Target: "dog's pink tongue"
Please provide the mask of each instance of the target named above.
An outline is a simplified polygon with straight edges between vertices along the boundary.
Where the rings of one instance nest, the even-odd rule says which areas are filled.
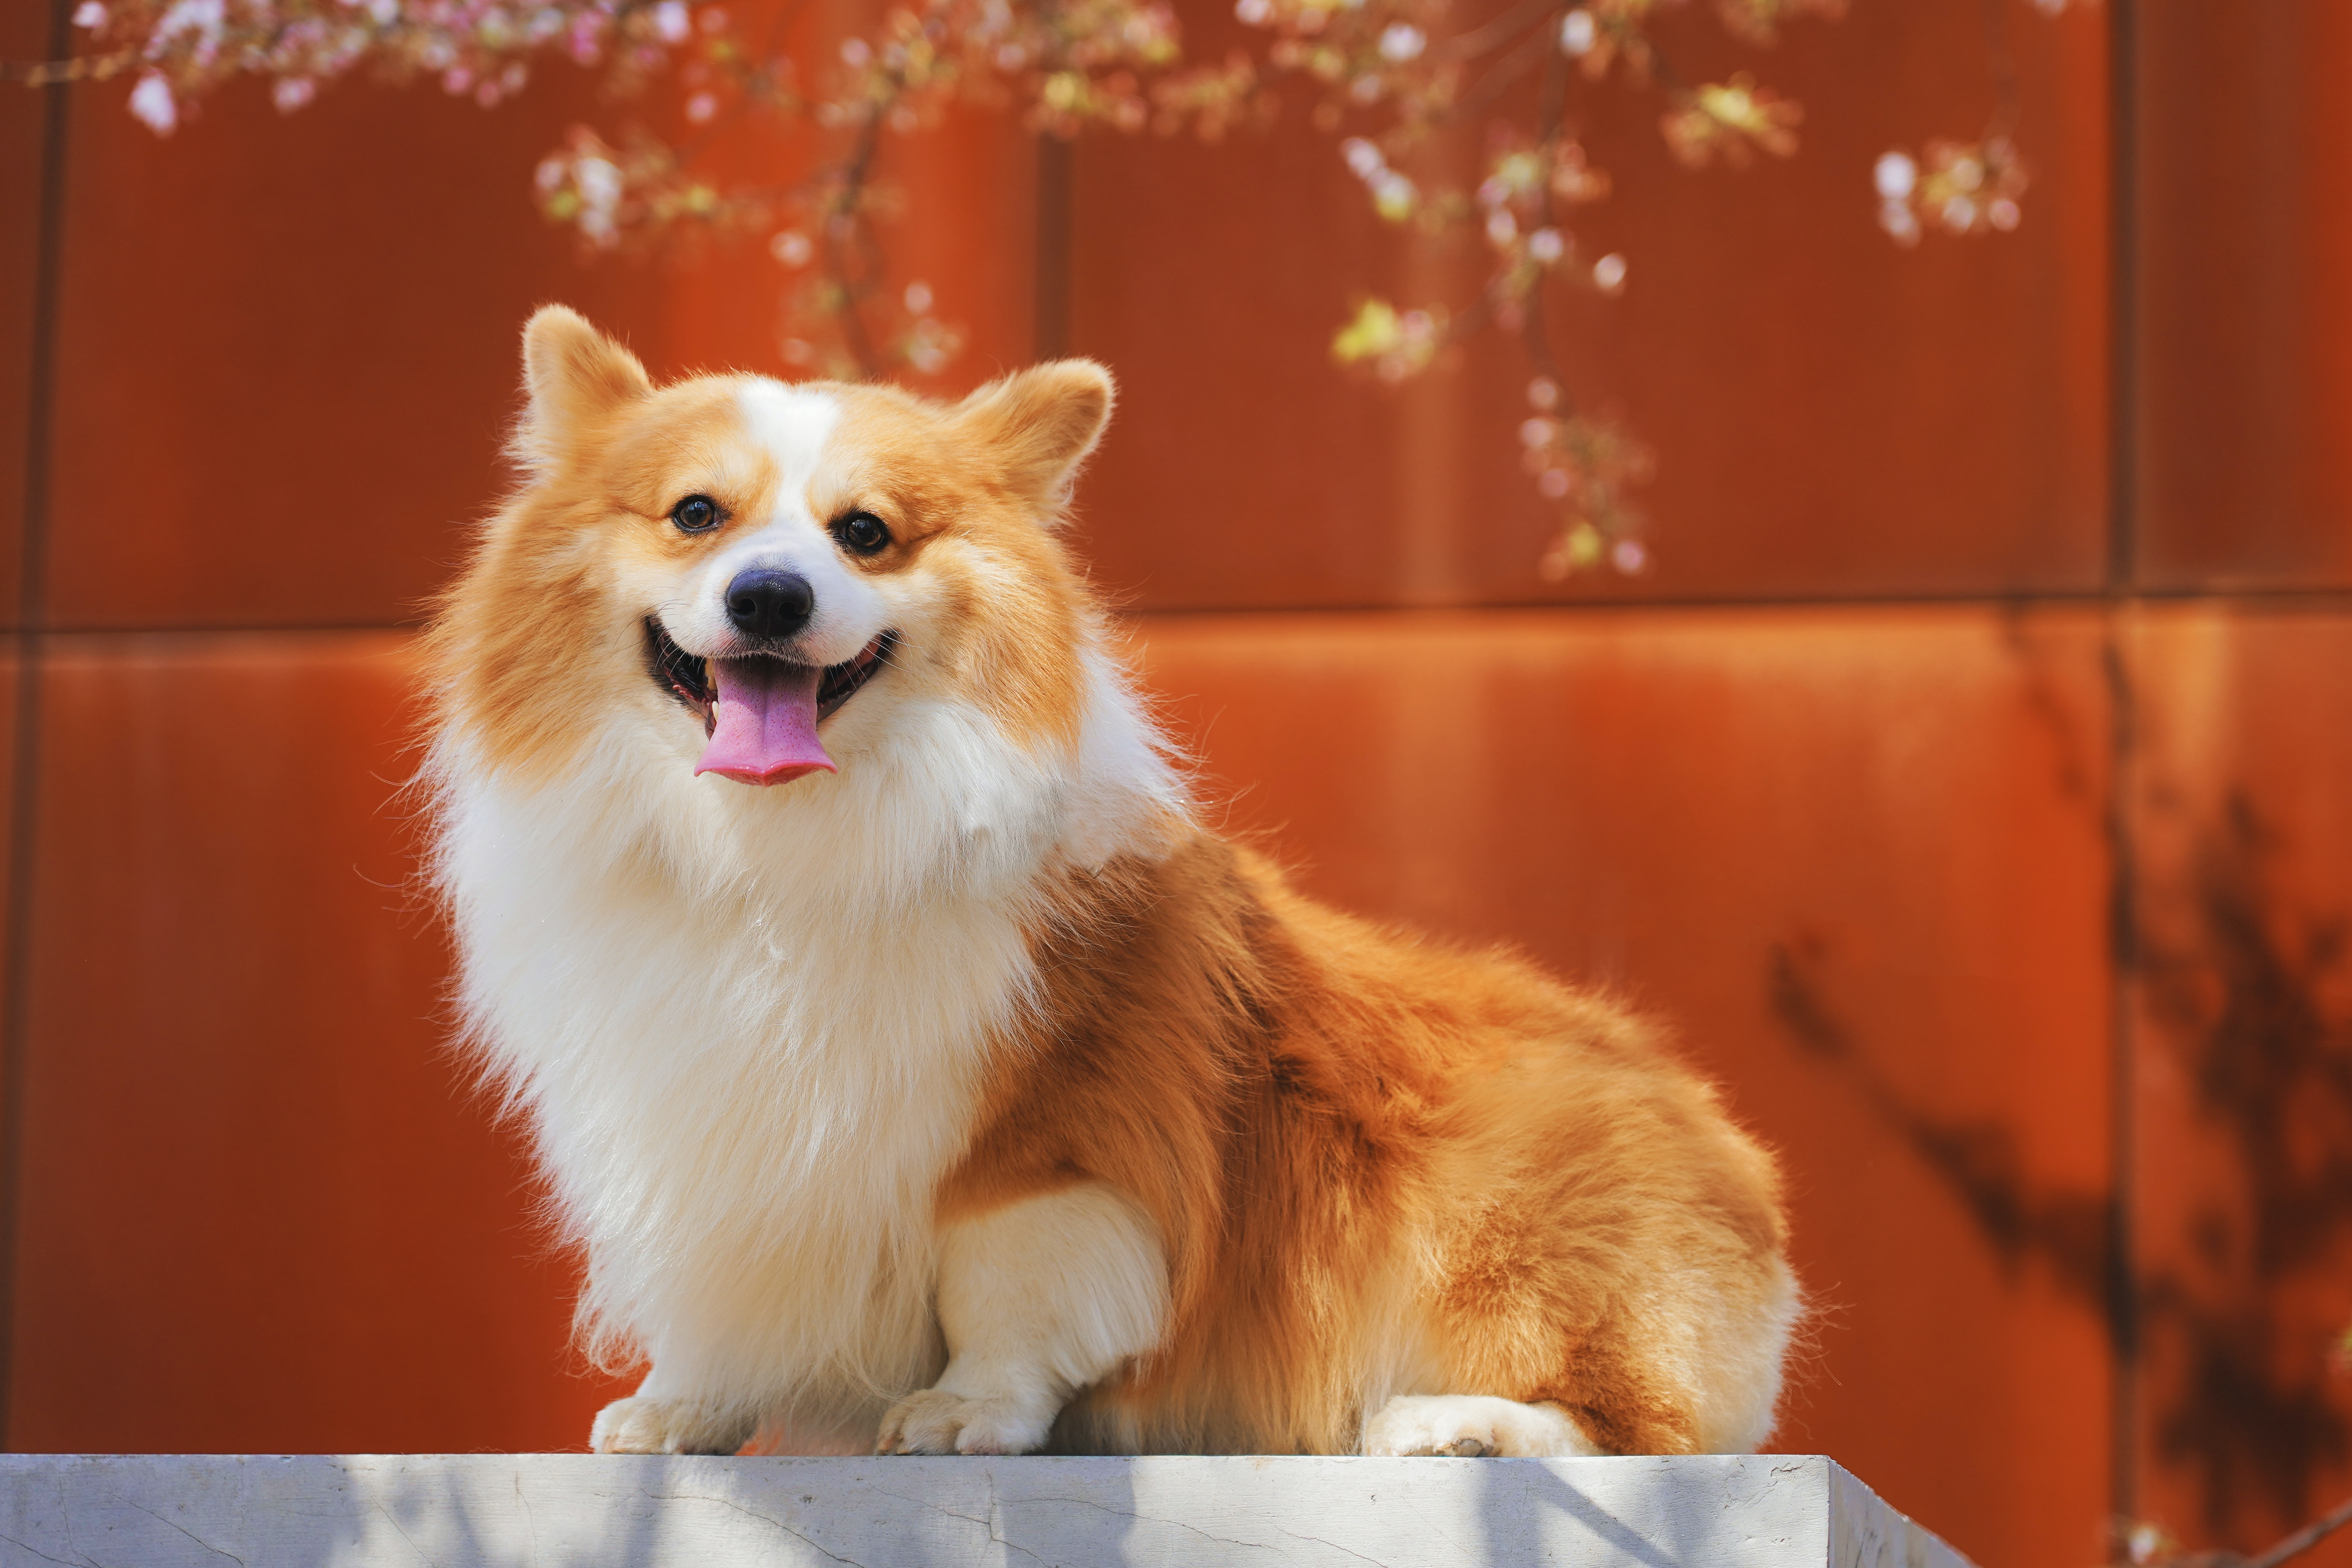
[[[786,782],[816,771],[837,771],[816,735],[816,700],[823,669],[765,658],[716,659],[711,662],[718,689],[714,727],[695,773],[716,773],[742,783],[763,785]]]

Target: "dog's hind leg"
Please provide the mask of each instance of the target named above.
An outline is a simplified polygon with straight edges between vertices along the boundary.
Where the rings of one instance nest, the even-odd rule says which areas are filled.
[[[1369,1456],[1439,1456],[1470,1458],[1559,1458],[1595,1456],[1603,1453],[1557,1403],[1523,1403],[1491,1395],[1402,1395],[1389,1399],[1366,1425],[1362,1451]]]
[[[1487,1329],[1479,1346],[1486,1355],[1459,1357],[1438,1390],[1392,1397],[1365,1422],[1362,1450],[1367,1455],[1454,1455],[1464,1457],[1556,1458],[1637,1454],[1690,1454],[1705,1449],[1699,1399],[1676,1373],[1706,1358],[1691,1355],[1688,1326],[1665,1314],[1640,1315],[1620,1310],[1571,1332],[1535,1331],[1515,1338]]]
[[[1132,1203],[1105,1185],[1087,1184],[1023,1200],[945,1228],[940,1237],[936,1307],[950,1360],[934,1386],[898,1402],[883,1420],[876,1448],[883,1454],[1023,1453],[1043,1447],[1057,1414],[1075,1394],[1158,1344],[1167,1317],[1168,1286],[1164,1256],[1156,1229]]]

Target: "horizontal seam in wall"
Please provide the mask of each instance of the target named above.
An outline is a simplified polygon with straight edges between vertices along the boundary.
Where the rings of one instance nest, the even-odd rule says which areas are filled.
[[[2352,587],[2164,590],[1918,594],[1720,597],[1691,596],[1575,602],[1534,599],[1425,605],[1361,602],[1269,605],[1120,606],[1116,613],[1126,619],[1372,615],[1456,615],[1497,611],[1618,616],[1696,610],[1865,610],[1876,608],[1975,608],[2001,611],[2043,608],[2094,608],[2124,605],[2202,605],[2258,610],[2322,608],[2352,612]],[[425,624],[416,620],[208,625],[80,625],[52,620],[44,629],[48,636],[102,637],[310,635],[418,632]]]
[[[1976,591],[1851,595],[1806,595],[1732,596],[1681,595],[1603,601],[1492,600],[1457,604],[1407,605],[1363,602],[1284,605],[1223,605],[1120,606],[1118,613],[1133,618],[1261,615],[1463,614],[1494,610],[1607,614],[1717,609],[1849,609],[1940,607],[2004,610],[2052,607],[2101,608],[2127,604],[2206,604],[2252,608],[2352,607],[2352,586],[2324,588],[2142,589],[2120,594],[2099,589],[2006,593]]]

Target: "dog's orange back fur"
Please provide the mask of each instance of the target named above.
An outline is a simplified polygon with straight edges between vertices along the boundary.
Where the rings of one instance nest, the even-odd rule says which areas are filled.
[[[1726,1446],[1734,1434],[1710,1429],[1684,1371],[1706,1353],[1691,1331],[1717,1313],[1769,1312],[1782,1294],[1785,1229],[1772,1162],[1725,1116],[1711,1089],[1669,1059],[1653,1032],[1610,1004],[1576,994],[1507,954],[1461,952],[1339,914],[1299,895],[1260,857],[1198,830],[1164,860],[1073,879],[1035,941],[1049,998],[1037,1026],[998,1055],[978,1136],[940,1191],[949,1215],[1084,1178],[1105,1180],[1139,1199],[1169,1239],[1175,1313],[1163,1352],[1067,1414],[1070,1445],[1181,1451],[1341,1452],[1355,1443],[1363,1363],[1384,1354],[1424,1361],[1404,1381],[1562,1405],[1601,1447],[1618,1453],[1685,1453]]]

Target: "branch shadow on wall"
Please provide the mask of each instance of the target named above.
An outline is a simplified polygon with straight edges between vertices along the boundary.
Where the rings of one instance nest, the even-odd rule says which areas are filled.
[[[2352,1017],[2330,1015],[2327,993],[2351,955],[2344,917],[2308,918],[2289,908],[2268,873],[2281,845],[2241,791],[2194,835],[2195,851],[2177,885],[2148,889],[2143,907],[2175,918],[2146,921],[2176,933],[2133,942],[2143,1017],[2194,1089],[2200,1129],[2222,1151],[2234,1189],[2202,1199],[2179,1247],[2146,1245],[2166,1262],[2127,1271],[2122,1212],[2113,1195],[2038,1180],[2029,1172],[2016,1131],[1995,1119],[1947,1116],[1906,1095],[1884,1068],[1885,1058],[1836,1014],[1824,977],[1828,955],[1816,939],[1773,943],[1767,960],[1771,1014],[1805,1053],[1836,1070],[1955,1199],[2012,1278],[2030,1263],[2044,1266],[2063,1293],[2098,1318],[2119,1354],[2150,1371],[2148,1431],[2158,1457],[2195,1475],[2206,1529],[2216,1540],[2255,1541],[2309,1516],[2316,1480],[2352,1453],[2352,1430],[2327,1367],[2326,1343],[2296,1311],[2294,1294],[2344,1258],[2352,1237]]]

